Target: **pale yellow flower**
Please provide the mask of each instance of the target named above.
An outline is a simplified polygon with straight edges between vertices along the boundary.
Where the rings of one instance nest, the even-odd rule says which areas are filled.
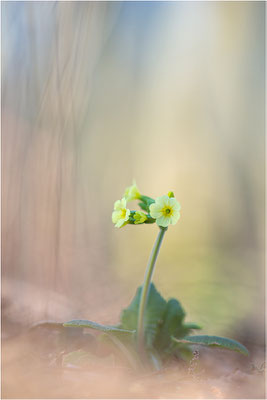
[[[150,213],[151,217],[156,219],[156,223],[160,226],[162,227],[166,227],[170,224],[174,225],[175,224],[176,224],[180,217],[180,205],[175,198],[171,198],[166,195],[156,198],[155,203],[151,204],[150,207]]]
[[[140,224],[144,223],[147,219],[147,218],[146,214],[141,211],[136,211],[134,215],[134,224]]]
[[[112,214],[112,221],[115,225],[115,227],[119,228],[123,226],[128,221],[130,214],[130,210],[126,208],[126,205],[127,203],[125,198],[120,199],[122,200],[117,200],[114,204],[114,210]]]
[[[124,196],[128,202],[134,200],[139,199],[141,195],[135,181],[133,181],[133,184],[129,187],[127,187],[125,191]]]

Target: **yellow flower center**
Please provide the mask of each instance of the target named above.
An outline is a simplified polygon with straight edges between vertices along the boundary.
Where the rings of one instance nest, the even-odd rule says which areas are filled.
[[[122,209],[121,212],[121,218],[125,218],[126,216],[126,209]]]
[[[162,213],[164,216],[168,216],[168,217],[172,215],[173,213],[173,209],[168,206],[166,206],[162,209]]]

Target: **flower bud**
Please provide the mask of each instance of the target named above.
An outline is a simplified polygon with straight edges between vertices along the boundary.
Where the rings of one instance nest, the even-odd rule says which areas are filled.
[[[134,215],[134,224],[140,224],[144,223],[147,219],[147,215],[141,211],[136,211]]]

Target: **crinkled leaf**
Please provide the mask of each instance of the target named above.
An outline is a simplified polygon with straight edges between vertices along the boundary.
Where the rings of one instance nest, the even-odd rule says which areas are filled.
[[[193,356],[193,352],[188,344],[173,342],[173,345],[171,346],[171,350],[170,352],[183,360],[186,361],[186,362],[191,360]]]
[[[160,294],[156,289],[153,283],[150,284],[148,298],[144,318],[144,329],[146,341],[146,345],[149,347],[152,347],[155,338],[158,332],[159,328],[159,324],[162,322],[164,313],[166,306],[166,302]],[[137,328],[139,307],[142,287],[139,287],[134,298],[131,303],[127,308],[122,311],[121,318],[122,328],[130,330],[136,330]]]
[[[33,330],[41,328],[49,329],[64,330],[63,325],[62,323],[54,321],[49,321],[49,320],[47,321],[39,321],[35,323],[30,326],[29,330]]]
[[[160,326],[156,340],[156,348],[161,349],[168,348],[171,343],[171,336],[181,337],[181,332],[185,331],[183,327],[182,322],[185,316],[185,313],[180,303],[175,299],[170,299],[167,304],[163,315],[162,322]]]
[[[195,344],[209,346],[213,346],[239,352],[244,355],[248,356],[249,353],[245,346],[244,346],[240,343],[232,339],[215,336],[201,335],[197,335],[199,336],[188,336],[181,338],[183,339],[178,339],[174,337],[172,338],[175,342],[189,344]]]
[[[202,327],[194,323],[184,323],[184,327],[191,330],[192,328],[192,330],[195,329],[199,330],[203,328]]]
[[[95,338],[92,334],[88,333],[84,333],[81,329],[77,329],[72,327],[64,327],[62,322],[58,323],[53,321],[40,321],[30,326],[29,332],[33,340],[33,344],[37,351],[45,351],[47,346],[54,349],[59,352],[63,351],[68,352],[76,350],[80,348],[84,345],[88,348],[94,346]],[[37,343],[35,339],[35,334],[43,338],[42,339],[41,343]]]
[[[108,333],[112,334],[113,333],[128,334],[133,334],[135,330],[131,330],[120,328],[119,328],[115,326],[102,325],[91,321],[85,320],[73,320],[63,324],[64,327],[72,327],[89,328]]]
[[[184,323],[183,321],[186,315],[184,310],[178,300],[172,298],[168,302],[163,317],[163,321],[156,339],[156,347],[161,350],[167,350],[172,343],[172,336],[179,338],[183,337],[189,334],[192,329],[201,329],[199,326],[193,323]]]

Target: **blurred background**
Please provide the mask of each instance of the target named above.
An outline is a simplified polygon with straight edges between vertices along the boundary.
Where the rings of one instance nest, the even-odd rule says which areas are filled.
[[[259,2],[2,2],[2,321],[3,337],[8,337],[35,322],[48,319],[63,321],[73,318],[84,318],[103,323],[117,323],[121,309],[130,302],[138,285],[142,284],[146,264],[157,233],[157,226],[127,226],[122,229],[115,229],[110,219],[114,202],[121,197],[134,178],[141,192],[154,198],[173,190],[182,208],[180,222],[167,231],[153,280],[163,296],[179,298],[187,313],[187,320],[202,324],[203,333],[231,336],[244,342],[262,345],[264,340],[264,26],[265,3]]]

